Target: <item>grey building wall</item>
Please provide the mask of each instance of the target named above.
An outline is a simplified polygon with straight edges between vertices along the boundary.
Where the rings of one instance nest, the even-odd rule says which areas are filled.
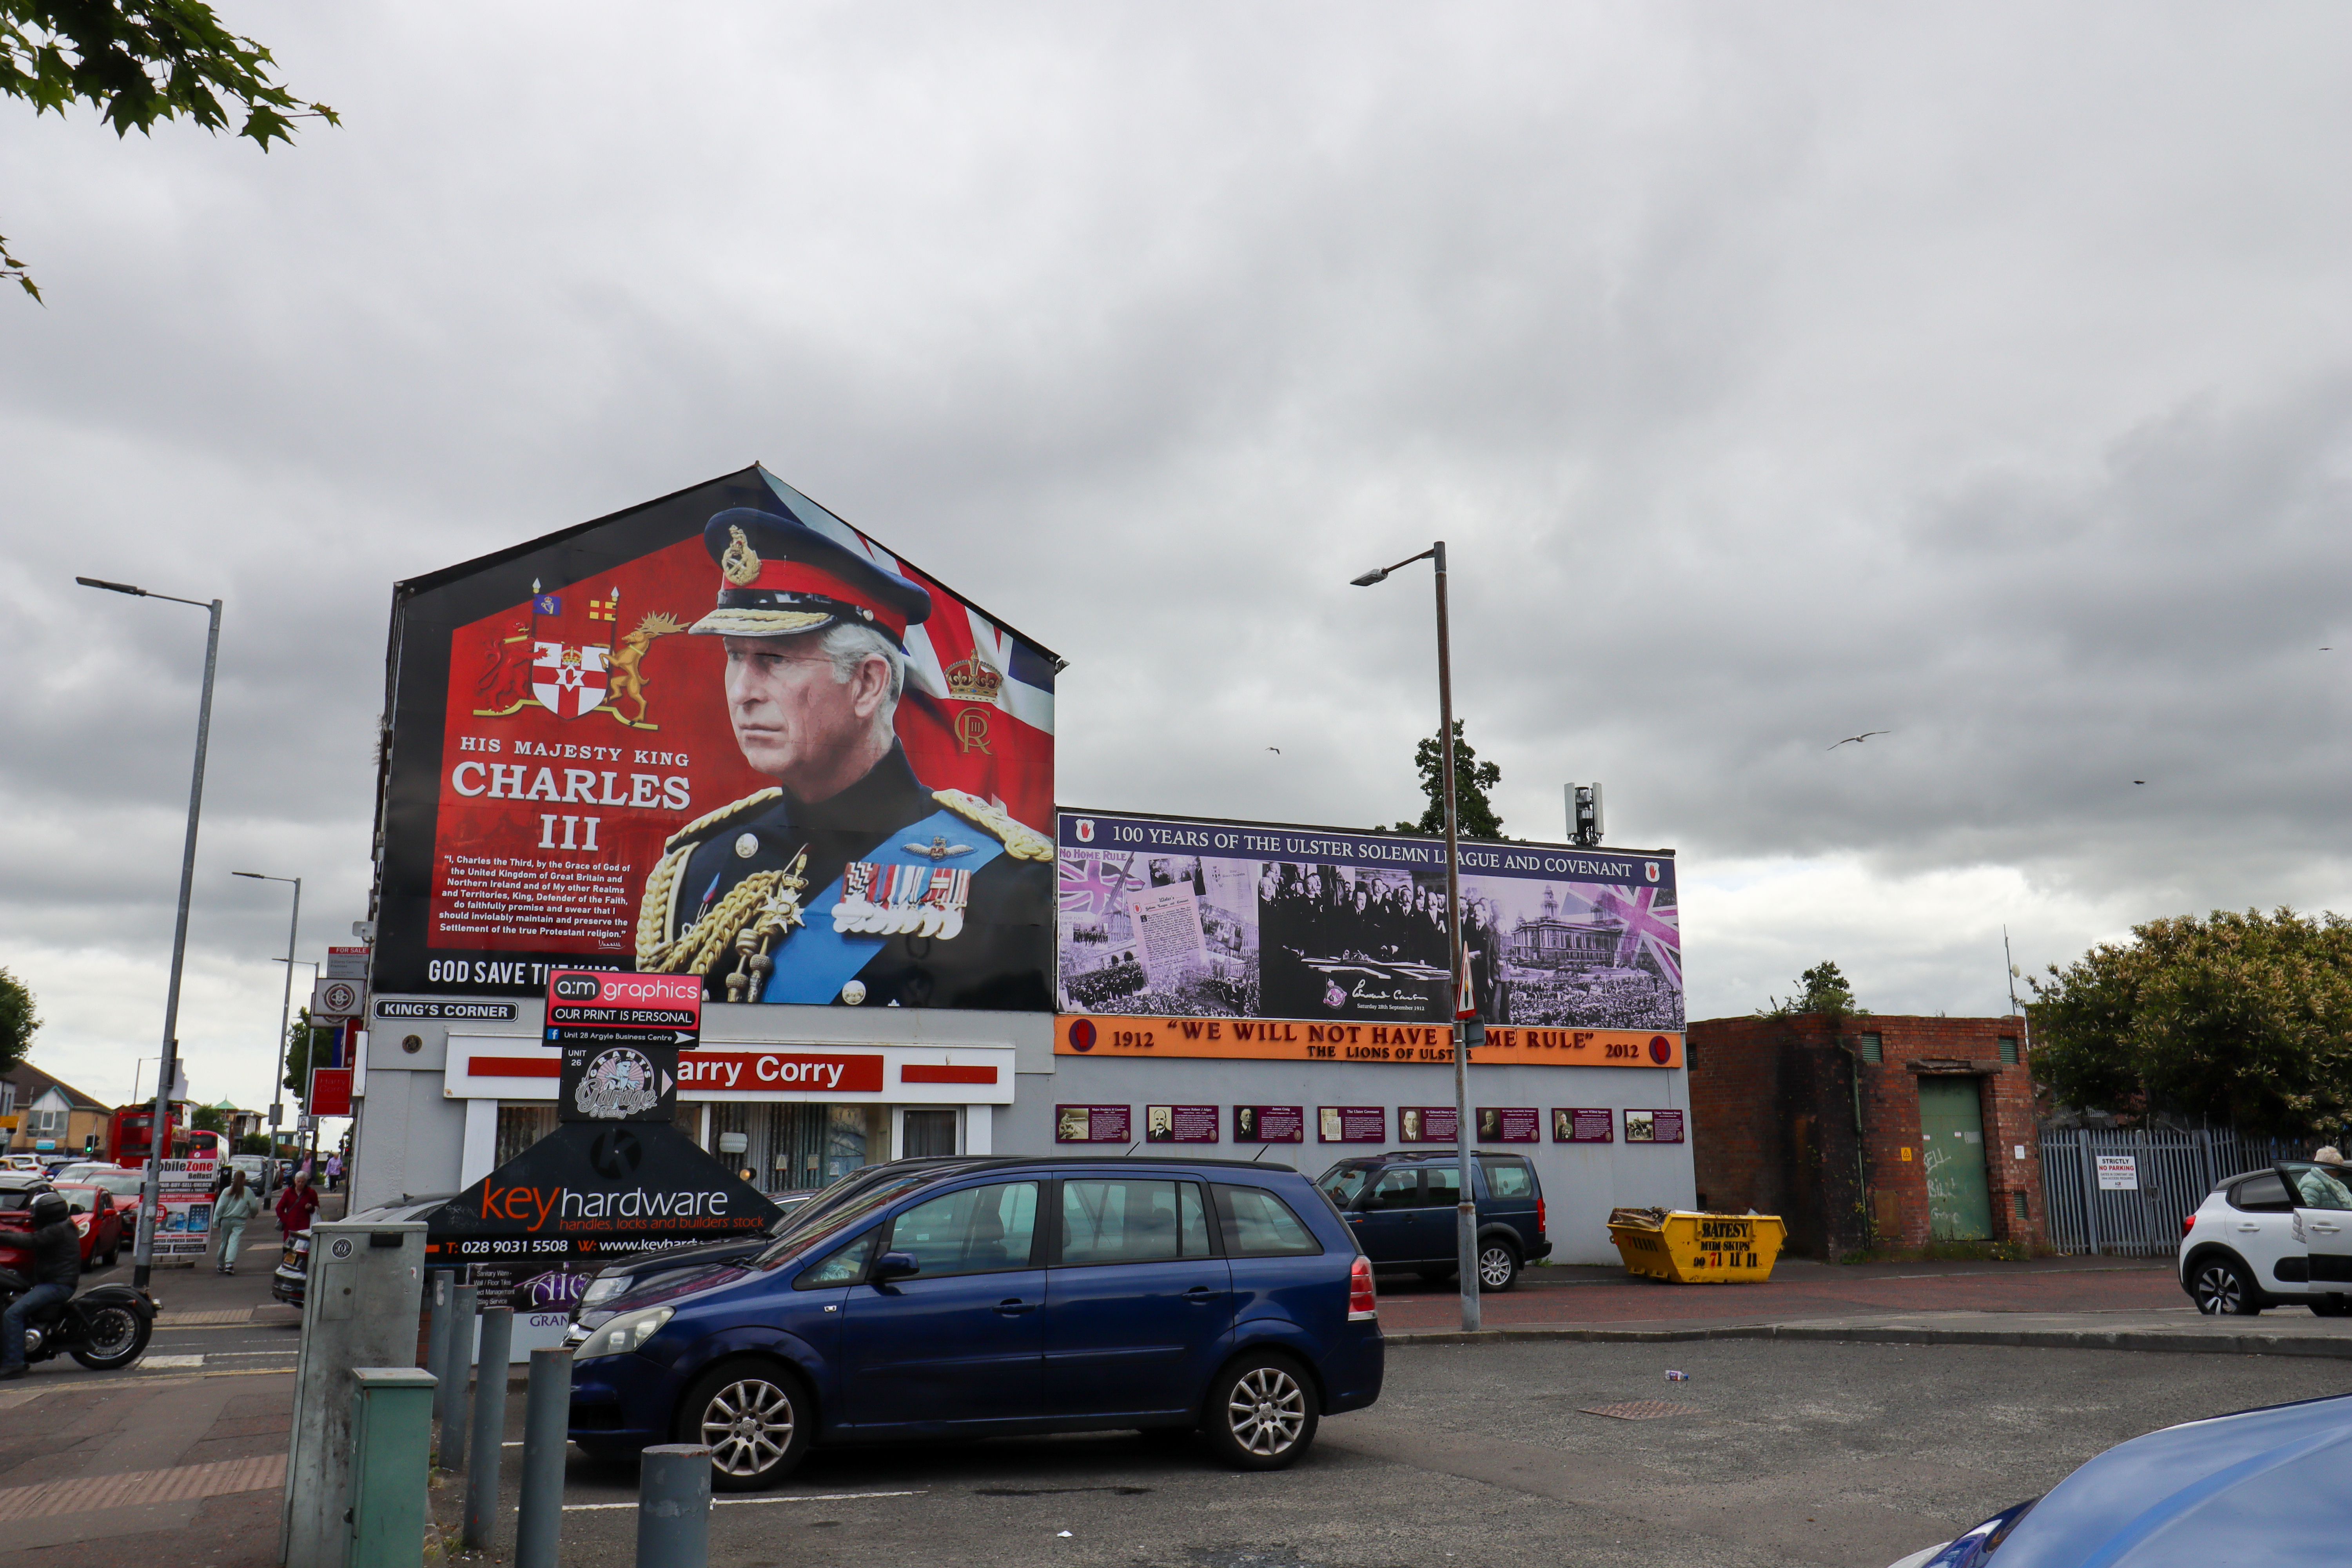
[[[1266,1146],[1263,1157],[1317,1175],[1340,1159],[1385,1149],[1440,1147],[1394,1142],[1398,1106],[1453,1104],[1453,1069],[1441,1065],[1314,1063],[1198,1058],[1101,1059],[1063,1056],[1051,1058],[1055,1072],[1019,1074],[1014,1104],[995,1109],[994,1153],[1024,1154],[1062,1152],[1123,1152],[1110,1146],[1055,1145],[1054,1114],[1057,1104],[1129,1104],[1139,1138],[1146,1104],[1217,1104],[1223,1143],[1182,1145],[1183,1152],[1223,1158],[1252,1158],[1260,1147],[1233,1143],[1233,1107],[1239,1104],[1300,1104],[1308,1116],[1305,1142]],[[1606,1232],[1607,1213],[1618,1205],[1692,1208],[1696,1196],[1691,1145],[1558,1144],[1549,1142],[1551,1108],[1610,1106],[1622,1139],[1624,1109],[1679,1109],[1688,1117],[1687,1077],[1682,1069],[1473,1066],[1470,1077],[1472,1106],[1533,1107],[1544,1114],[1545,1142],[1498,1146],[1529,1157],[1543,1184],[1554,1263],[1616,1264],[1621,1260]],[[1389,1144],[1326,1144],[1316,1141],[1315,1108],[1330,1105],[1380,1105],[1388,1110]]]
[[[1382,1105],[1392,1139],[1399,1105],[1451,1105],[1453,1071],[1443,1065],[1308,1063],[1207,1058],[1101,1059],[1054,1055],[1051,1016],[953,1011],[709,1004],[705,1009],[704,1039],[713,1045],[1009,1045],[1016,1050],[1015,1102],[992,1109],[992,1152],[1026,1154],[1079,1148],[1053,1142],[1055,1107],[1066,1103],[1129,1104],[1139,1137],[1145,1104],[1206,1103],[1219,1105],[1223,1143],[1183,1147],[1216,1158],[1250,1158],[1258,1151],[1231,1142],[1235,1104],[1297,1104],[1310,1118],[1306,1142],[1266,1148],[1264,1157],[1318,1174],[1341,1157],[1406,1144],[1325,1144],[1316,1142],[1313,1113],[1321,1105]],[[1473,1066],[1472,1104],[1535,1108],[1544,1114],[1547,1142],[1507,1146],[1533,1160],[1544,1186],[1554,1262],[1616,1263],[1604,1225],[1609,1209],[1621,1205],[1695,1206],[1692,1145],[1570,1145],[1549,1142],[1549,1113],[1553,1107],[1611,1107],[1622,1139],[1623,1110],[1670,1108],[1689,1111],[1686,1075],[1682,1069]],[[519,1045],[539,1038],[541,1005],[524,1001],[512,1022],[376,1020],[372,1025],[358,1112],[352,1211],[407,1196],[458,1190],[467,1102],[443,1095],[448,1034],[514,1036]]]

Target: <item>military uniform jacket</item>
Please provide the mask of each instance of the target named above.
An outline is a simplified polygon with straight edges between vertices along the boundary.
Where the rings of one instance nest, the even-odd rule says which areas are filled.
[[[1052,843],[983,801],[958,791],[930,791],[897,745],[862,780],[824,802],[804,805],[782,789],[764,790],[701,818],[672,837],[646,889],[636,935],[640,970],[704,974],[707,996],[727,1001],[733,974],[747,1001],[1050,1011]],[[746,962],[763,950],[772,968]]]

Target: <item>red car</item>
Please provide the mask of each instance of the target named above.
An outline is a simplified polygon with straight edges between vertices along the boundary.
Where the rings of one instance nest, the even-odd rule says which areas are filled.
[[[68,1202],[73,1224],[79,1233],[82,1262],[85,1270],[111,1266],[126,1246],[135,1239],[137,1199],[119,1204],[111,1192],[91,1184],[59,1183],[53,1189]],[[18,1230],[30,1229],[28,1198],[23,1191],[0,1192],[0,1226]],[[0,1267],[17,1267],[29,1255],[0,1244]],[[9,1253],[19,1254],[12,1261]]]

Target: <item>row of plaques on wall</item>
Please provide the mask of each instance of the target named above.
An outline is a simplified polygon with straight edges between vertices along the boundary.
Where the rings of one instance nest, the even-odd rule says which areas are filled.
[[[1216,1143],[1223,1142],[1223,1107],[1213,1104],[1146,1104],[1139,1129],[1131,1104],[1060,1104],[1055,1107],[1055,1138],[1059,1143]],[[1315,1141],[1324,1143],[1456,1143],[1459,1121],[1454,1106],[1406,1106],[1393,1109],[1395,1137],[1390,1135],[1391,1110],[1381,1106],[1321,1106],[1314,1109]],[[1557,1143],[1683,1143],[1685,1136],[1685,1111],[1678,1109],[1554,1108],[1548,1112],[1550,1141]],[[1241,1144],[1303,1143],[1309,1123],[1307,1107],[1281,1105],[1231,1106],[1232,1142]],[[1474,1142],[1480,1144],[1543,1142],[1548,1113],[1537,1108],[1480,1107],[1475,1110]]]

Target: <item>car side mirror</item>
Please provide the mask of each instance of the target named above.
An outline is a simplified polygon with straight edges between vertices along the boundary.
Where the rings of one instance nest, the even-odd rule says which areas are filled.
[[[869,1274],[869,1280],[876,1285],[887,1284],[894,1280],[917,1276],[920,1270],[919,1261],[911,1254],[900,1250],[884,1254],[877,1259]]]

